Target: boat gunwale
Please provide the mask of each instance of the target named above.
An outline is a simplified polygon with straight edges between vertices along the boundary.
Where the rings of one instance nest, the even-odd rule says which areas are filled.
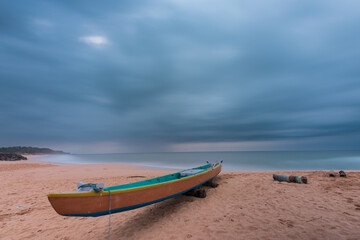
[[[106,196],[110,194],[111,191],[111,195],[124,193],[142,190],[145,189],[152,188],[177,182],[183,181],[186,180],[203,175],[207,173],[216,169],[222,165],[223,164],[219,163],[214,167],[209,166],[208,170],[188,176],[183,177],[179,179],[170,180],[170,181],[156,183],[145,186],[142,186],[125,189],[113,190],[108,190],[97,193],[93,191],[87,192],[76,192],[52,193],[48,194],[48,198],[59,197],[91,197]],[[173,174],[179,173],[191,169],[187,169],[182,171],[174,173]]]

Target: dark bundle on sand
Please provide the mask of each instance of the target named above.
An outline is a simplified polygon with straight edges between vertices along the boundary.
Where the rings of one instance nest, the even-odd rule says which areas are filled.
[[[337,174],[332,170],[324,173],[323,172],[323,176],[332,177],[336,177]],[[342,177],[347,177],[346,173],[342,170],[340,171],[339,172],[339,176]]]
[[[285,182],[302,183],[307,184],[307,177],[303,176],[280,175],[273,174],[273,177],[274,181]]]
[[[341,170],[342,171],[339,171],[340,178],[341,177],[346,177],[346,173],[345,172]]]

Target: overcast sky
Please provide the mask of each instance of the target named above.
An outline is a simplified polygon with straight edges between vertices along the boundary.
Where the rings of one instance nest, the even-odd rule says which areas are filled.
[[[269,1],[188,1],[184,0],[144,1],[17,1],[5,0],[0,3],[0,146],[27,145],[48,147],[78,153],[178,151],[301,150],[345,149],[360,149],[360,1],[273,0]]]

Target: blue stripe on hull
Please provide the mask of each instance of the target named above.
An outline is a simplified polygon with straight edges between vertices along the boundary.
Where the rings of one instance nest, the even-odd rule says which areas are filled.
[[[158,202],[163,201],[168,199],[182,194],[190,190],[202,185],[207,182],[216,177],[217,175],[193,187],[186,190],[169,196],[164,198],[158,199],[154,201],[144,203],[121,208],[113,209],[111,210],[111,214],[121,212],[130,210],[153,204]],[[61,214],[64,216],[86,217],[97,217],[110,214],[109,213],[108,209],[107,211],[103,211],[94,213],[74,214]]]

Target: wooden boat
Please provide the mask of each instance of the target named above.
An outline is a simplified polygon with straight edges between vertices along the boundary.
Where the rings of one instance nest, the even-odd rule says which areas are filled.
[[[218,163],[208,164],[198,167],[155,178],[137,182],[103,188],[103,190],[97,193],[95,191],[81,192],[57,193],[52,193],[48,195],[48,199],[55,210],[58,214],[65,216],[95,217],[134,209],[162,201],[184,193],[207,182],[217,176],[221,172],[222,162]]]

